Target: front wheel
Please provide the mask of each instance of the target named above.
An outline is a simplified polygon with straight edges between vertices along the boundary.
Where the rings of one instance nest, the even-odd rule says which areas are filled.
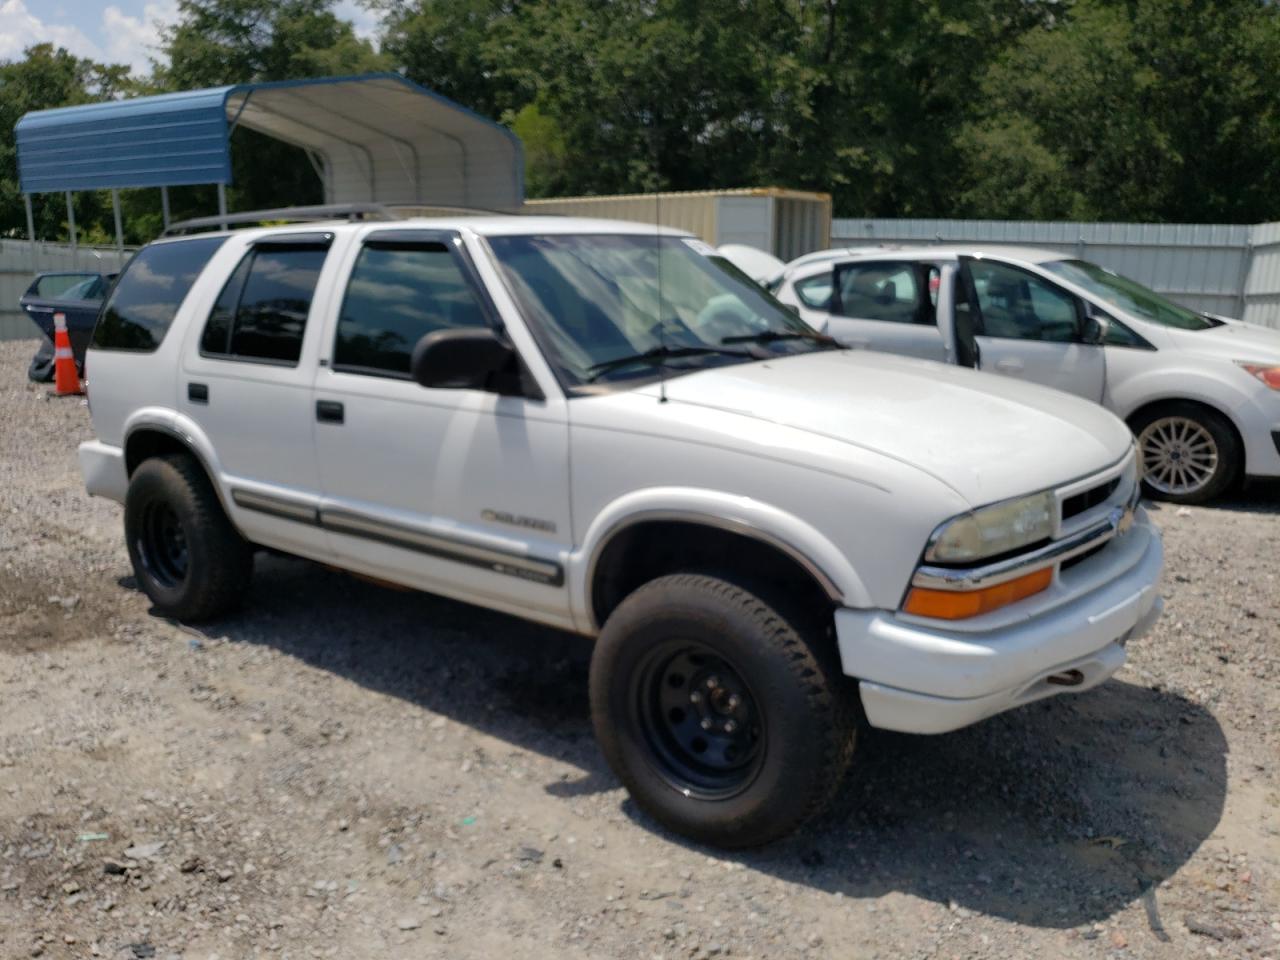
[[[1145,413],[1132,424],[1143,462],[1143,485],[1150,498],[1177,503],[1194,504],[1206,502],[1223,493],[1236,480],[1240,467],[1240,445],[1230,424],[1220,414],[1197,404],[1178,401]]]
[[[843,780],[855,746],[855,715],[851,683],[841,674],[833,647],[819,630],[808,630],[757,595],[727,580],[699,574],[678,574],[655,579],[628,596],[608,620],[597,643],[589,672],[592,720],[605,757],[639,806],[669,829],[703,843],[738,848],[764,844],[785,835],[825,809]]]

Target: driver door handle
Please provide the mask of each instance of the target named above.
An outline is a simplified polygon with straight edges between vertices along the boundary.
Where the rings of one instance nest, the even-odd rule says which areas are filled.
[[[318,422],[338,424],[344,423],[344,405],[340,402],[328,400],[318,400],[316,404],[316,418]]]
[[[1007,372],[1018,372],[1024,370],[1024,365],[1021,360],[1007,358],[998,360],[995,365],[996,370]]]

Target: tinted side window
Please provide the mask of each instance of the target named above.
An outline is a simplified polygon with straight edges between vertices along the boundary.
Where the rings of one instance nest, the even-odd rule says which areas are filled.
[[[116,283],[99,317],[93,336],[93,348],[150,351],[159,346],[192,284],[225,239],[221,237],[204,237],[156,244],[146,247],[133,257]]]
[[[74,289],[95,279],[100,280],[99,276],[95,274],[84,274],[67,273],[63,274],[48,274],[37,278],[29,292],[33,296],[44,298],[72,298],[77,296]]]
[[[297,364],[307,317],[327,248],[311,245],[294,247],[279,245],[260,245],[247,255],[227,282],[212,311],[201,340],[201,353],[230,358]]]
[[[835,267],[835,285],[838,296],[839,313],[847,317],[903,323],[935,324],[936,320],[932,290],[938,268],[912,262],[874,262],[845,264]]]
[[[981,316],[981,333],[985,336],[1053,342],[1076,342],[1079,338],[1079,324],[1075,298],[1040,278],[1000,263],[976,260],[968,263]]]
[[[487,325],[483,309],[453,254],[443,243],[404,245],[370,244],[360,252],[350,279],[340,315],[333,360],[333,368],[353,372],[409,376],[412,349],[423,336],[436,330]]]

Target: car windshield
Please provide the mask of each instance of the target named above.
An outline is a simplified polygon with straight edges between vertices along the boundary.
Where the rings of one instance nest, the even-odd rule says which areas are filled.
[[[828,348],[830,343],[702,242],[686,238],[649,235],[557,235],[490,237],[489,245],[562,377],[572,386],[652,379],[661,367],[672,373]]]
[[[1138,318],[1173,328],[1196,331],[1218,326],[1219,322],[1172,302],[1140,284],[1112,272],[1098,265],[1083,260],[1057,260],[1040,264],[1044,269],[1087,290],[1104,301]]]

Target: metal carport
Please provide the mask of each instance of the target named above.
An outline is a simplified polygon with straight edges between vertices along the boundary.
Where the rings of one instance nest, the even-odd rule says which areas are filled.
[[[76,233],[69,193],[80,190],[111,189],[118,242],[121,234],[118,189],[160,187],[168,225],[167,187],[211,183],[219,187],[219,214],[226,214],[225,186],[231,182],[230,135],[240,124],[306,150],[323,184],[326,203],[371,202],[474,207],[517,212],[523,203],[523,153],[519,139],[506,128],[394,73],[245,84],[37,111],[24,115],[15,126],[20,185],[26,203],[29,235],[35,240],[30,196],[35,193],[66,192],[73,245]]]

